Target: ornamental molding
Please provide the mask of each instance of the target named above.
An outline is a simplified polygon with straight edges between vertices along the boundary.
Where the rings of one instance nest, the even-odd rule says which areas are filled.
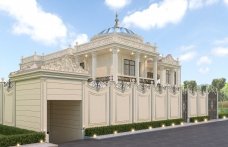
[[[128,36],[127,37],[117,34],[110,34],[106,36],[108,37],[102,37],[101,39],[97,39],[85,44],[74,47],[76,48],[76,52],[78,52],[90,50],[96,48],[97,48],[114,43],[118,44],[123,45],[134,48],[146,51],[156,53],[156,49],[152,45],[137,41],[136,39]]]
[[[8,82],[4,82],[3,86],[4,84],[4,88],[7,92],[11,92],[12,90],[15,86],[15,82],[11,82],[9,78],[9,81]]]
[[[114,84],[116,85],[114,86],[116,90],[117,90],[123,93],[127,91],[131,88],[131,83],[125,82],[119,82]]]
[[[92,89],[97,91],[101,91],[100,90],[105,88],[109,85],[106,83],[101,81],[97,81],[95,80],[93,81],[88,83],[88,86]]]
[[[179,65],[179,62],[172,57],[173,56],[169,54],[165,57],[163,57],[159,60],[163,63],[174,65]]]
[[[167,88],[170,94],[176,95],[177,94],[180,92],[180,88],[175,86],[168,86]]]
[[[167,87],[165,86],[159,85],[155,87],[155,92],[158,94],[164,94],[166,91]]]
[[[150,86],[151,88],[150,84],[145,84],[141,83],[143,84],[135,85],[137,86],[137,90],[142,93],[144,94],[145,93],[149,90],[150,90]]]
[[[64,55],[64,56],[47,61],[44,61],[34,62],[30,64],[24,65],[22,65],[20,70],[17,72],[15,73],[22,72],[23,72],[31,70],[40,69],[49,71],[66,72],[73,73],[88,74],[88,71],[84,70],[80,65],[78,61],[73,54],[67,53],[69,54]]]

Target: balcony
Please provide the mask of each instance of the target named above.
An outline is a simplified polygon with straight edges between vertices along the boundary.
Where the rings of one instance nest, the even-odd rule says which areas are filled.
[[[136,83],[137,81],[136,82],[136,78],[135,76],[119,75],[118,77],[118,81],[123,82],[131,82]],[[139,83],[150,84],[154,84],[154,80],[151,78],[145,78],[141,77],[138,79],[140,79]],[[100,81],[105,82],[113,81],[113,77],[111,76],[107,76],[105,77],[98,77],[97,76],[96,81]],[[88,82],[91,82],[92,80],[92,78],[88,79]]]

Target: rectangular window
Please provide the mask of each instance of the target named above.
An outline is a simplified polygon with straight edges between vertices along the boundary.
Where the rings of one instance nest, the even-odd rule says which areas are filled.
[[[84,62],[81,62],[80,65],[84,70],[85,66]]]
[[[124,59],[124,75],[135,76],[135,61],[126,59]]]
[[[170,71],[168,70],[166,70],[166,83],[169,84],[170,84],[171,80],[170,82]]]
[[[153,73],[151,72],[147,72],[147,78],[153,78]]]
[[[174,84],[177,85],[177,74],[178,73],[174,72]]]

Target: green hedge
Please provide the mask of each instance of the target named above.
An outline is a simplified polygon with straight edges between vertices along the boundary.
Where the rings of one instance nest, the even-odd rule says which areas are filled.
[[[0,138],[0,147],[4,147],[13,146],[17,145],[18,143],[20,144],[24,144],[37,143],[41,141],[39,140],[45,140],[45,134],[41,132],[30,131],[28,130],[12,127],[8,126],[0,125],[0,134],[5,135]]]
[[[205,120],[205,119],[209,120],[209,117],[207,116],[202,116],[198,117],[192,117],[190,118],[190,122],[195,122],[196,119],[198,122],[201,122]]]
[[[219,114],[219,118],[224,118],[222,117],[226,116],[226,118],[228,118],[228,114],[226,113],[224,114]]]
[[[116,125],[106,126],[102,127],[86,128],[85,131],[85,136],[93,136],[94,134],[98,135],[113,134],[114,131],[121,132],[126,132],[131,131],[131,129],[139,130],[148,129],[150,126],[154,128],[160,127],[164,124],[166,126],[171,126],[173,122],[174,123],[177,125],[184,121],[182,120],[184,119],[173,119],[173,120],[155,121],[151,122],[135,123],[130,124]]]

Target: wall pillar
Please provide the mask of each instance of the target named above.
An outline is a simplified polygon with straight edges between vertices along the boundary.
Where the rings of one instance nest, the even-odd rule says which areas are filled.
[[[161,70],[161,85],[164,85],[162,86],[166,85],[166,69],[163,67]]]
[[[141,54],[137,53],[135,55],[135,75],[137,83],[138,85],[139,83],[139,65],[140,59],[140,55]]]
[[[176,75],[177,81],[177,86],[180,87],[181,85],[181,68],[177,69]]]
[[[117,83],[118,81],[118,50],[116,49],[112,49],[112,69],[113,67],[112,71],[113,81]]]
[[[157,57],[154,57],[153,64],[153,76],[155,87],[157,84]]]
[[[96,52],[92,52],[92,79],[95,80],[96,78],[96,71],[97,61],[97,57]]]

